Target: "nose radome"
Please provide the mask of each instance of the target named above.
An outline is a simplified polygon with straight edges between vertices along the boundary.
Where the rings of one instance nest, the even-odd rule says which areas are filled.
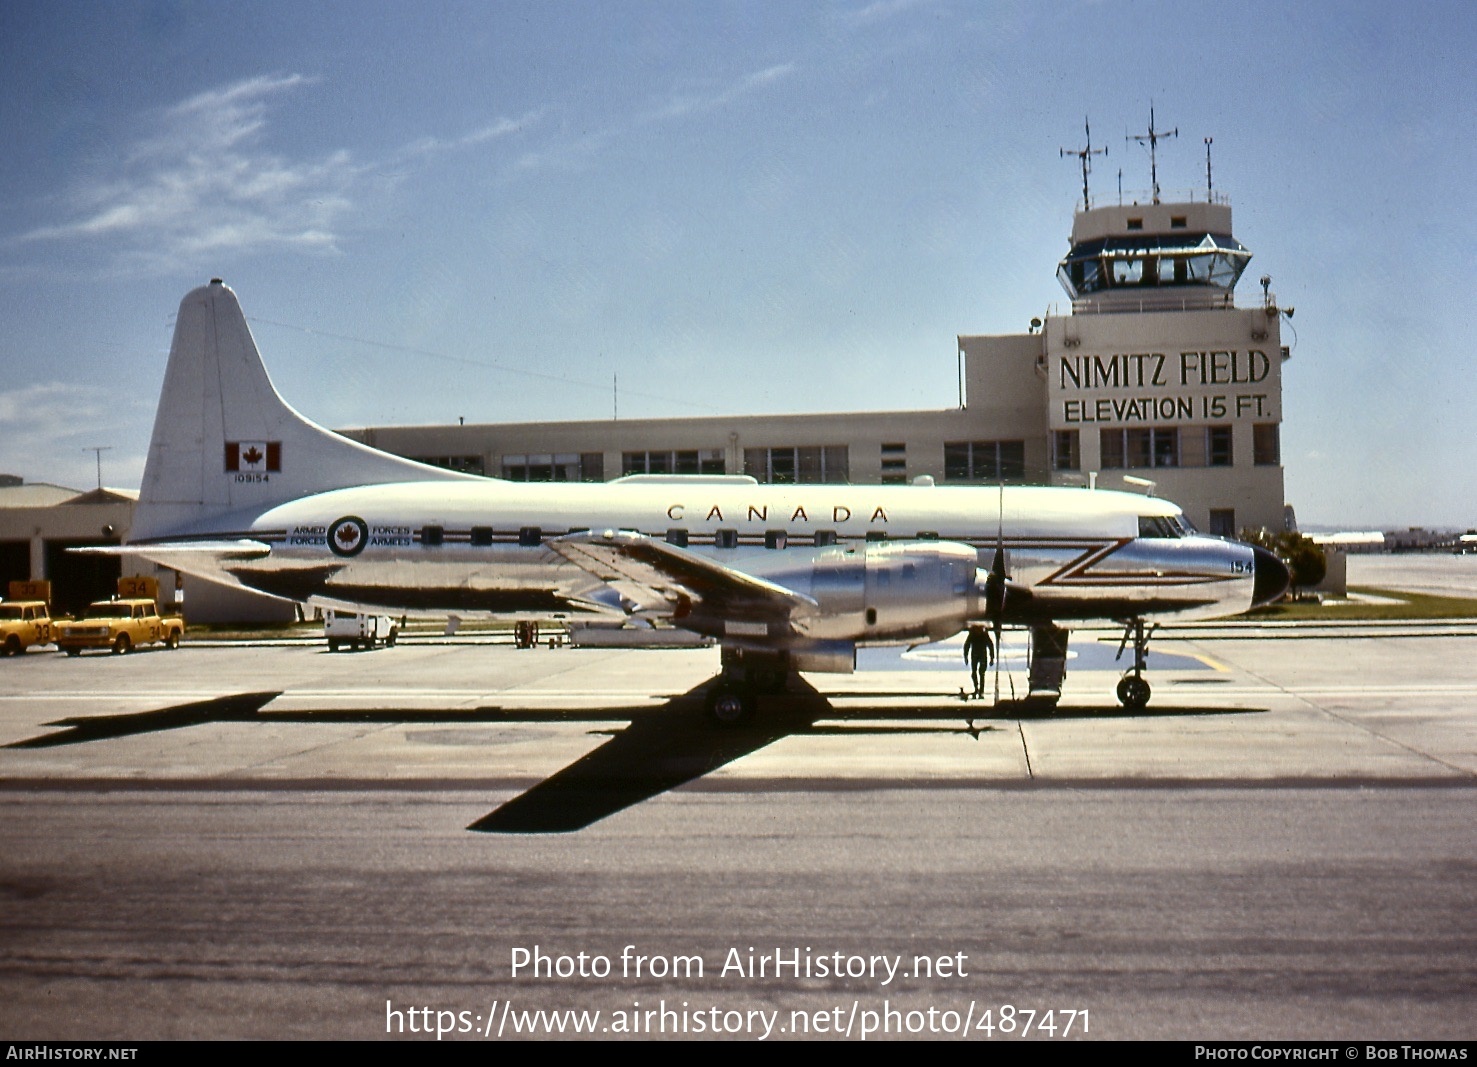
[[[1254,583],[1252,599],[1253,606],[1259,606],[1273,602],[1286,593],[1290,583],[1290,573],[1286,564],[1273,553],[1263,548],[1254,546],[1252,550],[1254,555]]]

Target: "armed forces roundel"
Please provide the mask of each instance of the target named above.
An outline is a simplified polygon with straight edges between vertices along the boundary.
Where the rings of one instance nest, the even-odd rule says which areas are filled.
[[[327,541],[332,552],[340,557],[352,557],[360,553],[368,542],[368,529],[364,520],[355,516],[348,516],[335,521],[329,528]]]

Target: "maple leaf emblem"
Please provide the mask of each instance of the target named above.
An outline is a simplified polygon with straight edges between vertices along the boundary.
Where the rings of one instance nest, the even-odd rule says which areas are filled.
[[[359,530],[352,523],[346,523],[340,527],[336,534],[338,541],[345,546],[350,546],[360,538]]]
[[[253,444],[246,452],[242,454],[242,459],[248,464],[254,466],[261,462],[264,457],[262,453]]]

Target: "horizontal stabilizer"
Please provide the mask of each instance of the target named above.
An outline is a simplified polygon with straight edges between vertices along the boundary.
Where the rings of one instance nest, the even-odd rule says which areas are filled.
[[[70,548],[69,552],[84,555],[124,557],[143,557],[165,566],[169,566],[168,559],[210,556],[224,560],[250,560],[266,558],[271,554],[270,546],[264,542],[248,539],[228,540],[196,540],[113,546],[94,546]]]

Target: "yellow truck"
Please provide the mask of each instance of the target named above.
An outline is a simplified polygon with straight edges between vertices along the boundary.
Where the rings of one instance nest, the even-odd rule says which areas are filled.
[[[54,626],[49,613],[50,583],[46,581],[11,581],[8,588],[8,599],[0,602],[0,652],[7,656],[21,655],[30,645],[45,645],[55,643]]]
[[[125,654],[135,647],[153,643],[163,643],[168,650],[177,648],[184,632],[184,619],[177,615],[161,615],[157,606],[157,584],[153,578],[119,578],[119,594],[109,600],[92,602],[78,620],[61,622],[56,627],[58,647],[69,656],[76,656],[86,649],[109,649],[114,654]]]

